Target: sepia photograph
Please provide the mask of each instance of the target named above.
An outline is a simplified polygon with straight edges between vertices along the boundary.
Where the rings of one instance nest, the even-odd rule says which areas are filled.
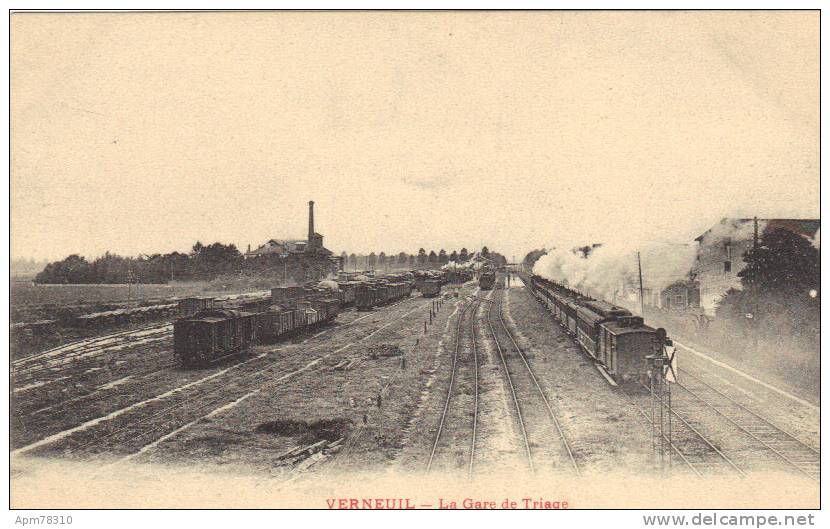
[[[70,525],[75,509],[556,510],[720,510],[713,522],[632,516],[630,526],[733,525],[814,525],[811,510],[820,509],[821,282],[820,245],[820,10],[689,10],[30,10],[9,12],[9,519],[13,525]],[[780,522],[739,522],[736,510],[781,509]]]

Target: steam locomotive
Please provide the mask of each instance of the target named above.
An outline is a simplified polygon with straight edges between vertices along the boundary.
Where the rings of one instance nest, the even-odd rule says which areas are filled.
[[[482,290],[491,290],[494,286],[496,278],[496,274],[495,270],[489,269],[481,272],[479,276],[479,288]]]

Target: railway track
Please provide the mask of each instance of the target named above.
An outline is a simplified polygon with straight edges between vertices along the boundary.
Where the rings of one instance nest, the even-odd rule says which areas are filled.
[[[707,410],[743,434],[754,447],[744,458],[748,466],[766,469],[780,465],[808,478],[818,481],[820,477],[820,452],[759,414],[751,410],[726,393],[713,386],[698,376],[681,368],[683,382],[676,385],[692,398],[694,407],[701,411]]]
[[[681,461],[683,465],[699,476],[715,473],[728,474],[736,473],[745,476],[744,471],[711,440],[703,433],[701,428],[697,427],[677,413],[673,406],[672,411],[672,435],[663,434],[663,440],[672,452],[668,463],[673,466],[674,456]],[[652,397],[650,393],[643,393],[649,391],[647,386],[643,385],[638,387],[623,387],[622,392],[630,403],[644,419],[650,430],[655,424],[651,415],[658,409],[651,402]],[[664,411],[668,413],[668,406],[664,406]]]
[[[820,451],[819,422],[819,409],[785,391],[768,385],[731,367],[723,367],[712,362],[707,362],[693,354],[684,354],[682,360],[684,371],[692,373],[744,407],[750,412],[760,416],[780,429],[795,437],[815,452]]]
[[[67,368],[78,369],[94,365],[100,361],[100,357],[108,353],[112,353],[166,339],[172,336],[173,325],[166,321],[165,323],[103,336],[64,345],[39,354],[32,357],[28,357],[12,363],[12,381],[14,385],[23,385],[42,379],[44,375],[57,375]]]
[[[475,461],[475,452],[478,416],[479,387],[477,338],[475,328],[476,313],[481,303],[477,298],[463,308],[458,318],[454,351],[447,394],[427,464],[427,473],[436,465],[439,459],[444,459],[444,466],[450,468],[462,468],[466,466],[468,478],[471,477]],[[469,435],[469,443],[457,442],[466,435]],[[469,445],[467,453],[459,447]],[[465,318],[469,321],[469,325],[465,325]],[[462,340],[466,342],[467,346],[462,346]],[[463,387],[465,376],[468,380]],[[469,390],[464,392],[458,391],[462,389]]]
[[[307,362],[301,362],[289,372],[275,378],[276,371],[284,367],[281,362],[263,365],[253,362],[267,355],[263,354],[219,372],[133,404],[17,449],[11,454],[39,453],[43,450],[71,455],[109,453],[118,455],[122,460],[131,457],[157,442],[193,425],[205,417],[236,404],[256,394],[267,384],[281,382],[298,374],[321,366],[322,361],[347,349],[365,340],[428,304],[420,304],[411,310],[396,317],[392,314],[380,321],[392,319],[344,346]],[[336,329],[344,331],[356,322],[378,313],[370,313]],[[311,353],[327,345],[321,342],[305,353]],[[231,371],[235,377],[229,381],[226,375]],[[249,362],[245,371],[236,371]]]
[[[486,319],[498,355],[501,360],[511,397],[514,404],[522,442],[530,471],[535,473],[537,466],[533,460],[545,460],[542,468],[560,470],[566,469],[578,475],[580,471],[574,453],[557,417],[534,372],[527,358],[503,319],[502,304],[504,295],[503,290],[497,300],[488,304]],[[496,318],[492,313],[493,305],[496,305]]]
[[[173,359],[172,351],[165,346],[159,351],[157,346],[149,352],[139,347],[141,343],[131,343],[129,348],[121,350],[117,364],[98,358],[98,363],[71,370],[64,369],[51,377],[33,378],[31,386],[20,385],[13,389],[13,418],[18,426],[13,431],[13,442],[31,443],[34,437],[45,431],[48,436],[56,432],[55,427],[73,427],[95,418],[93,412],[100,413],[109,409],[117,411],[118,406],[128,407],[136,401],[135,396],[145,391],[144,386],[158,386],[162,388],[170,382],[186,385],[191,383],[197,371],[177,375],[178,362]],[[71,423],[67,419],[66,410],[71,408],[78,410]],[[310,339],[330,332],[333,328],[327,328],[305,338]],[[347,321],[338,328],[346,328],[351,322]]]

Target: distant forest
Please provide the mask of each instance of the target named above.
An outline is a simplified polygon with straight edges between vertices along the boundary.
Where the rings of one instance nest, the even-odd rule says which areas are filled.
[[[300,255],[292,255],[287,257],[271,256],[246,260],[234,244],[225,244],[218,242],[207,245],[197,242],[188,253],[175,252],[164,254],[141,255],[137,257],[124,257],[109,252],[91,261],[77,254],[71,255],[62,260],[46,264],[33,280],[37,283],[48,284],[114,284],[135,283],[152,284],[167,283],[174,280],[211,280],[221,276],[270,272],[282,272],[286,280],[302,281],[323,277],[332,270],[333,263],[324,258],[310,258]],[[450,261],[464,263],[474,256],[464,248],[449,254],[444,250],[427,252],[422,248],[415,254],[400,253],[388,256],[383,252],[366,255],[340,254],[345,270],[438,268]],[[484,247],[480,253],[498,265],[507,262],[503,256]]]
[[[175,279],[210,279],[224,273],[240,269],[244,258],[235,245],[217,242],[206,246],[197,241],[190,253],[175,252],[164,254],[141,255],[137,257],[124,257],[108,252],[90,262],[83,257],[76,254],[71,255],[60,261],[49,263],[35,278],[35,283],[56,284],[112,284],[135,283],[166,283]]]
[[[445,249],[440,249],[437,253],[433,250],[427,252],[424,248],[420,248],[417,254],[409,254],[405,252],[387,254],[382,251],[378,253],[373,252],[368,255],[342,252],[341,257],[344,270],[348,271],[365,270],[394,270],[433,269],[442,267],[450,262],[465,263],[474,257],[475,252],[471,253],[467,248],[447,253]],[[479,252],[481,256],[487,258],[496,266],[501,266],[507,263],[507,259],[502,255],[496,252],[492,252],[485,246]]]

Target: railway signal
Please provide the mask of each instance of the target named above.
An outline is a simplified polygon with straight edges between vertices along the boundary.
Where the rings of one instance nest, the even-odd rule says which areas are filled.
[[[659,328],[654,339],[655,353],[645,357],[649,366],[648,372],[649,388],[652,397],[651,402],[652,445],[656,463],[659,458],[660,472],[665,473],[670,472],[672,464],[672,452],[673,448],[672,433],[672,417],[671,384],[677,381],[676,351],[671,339],[667,338],[665,329]]]

